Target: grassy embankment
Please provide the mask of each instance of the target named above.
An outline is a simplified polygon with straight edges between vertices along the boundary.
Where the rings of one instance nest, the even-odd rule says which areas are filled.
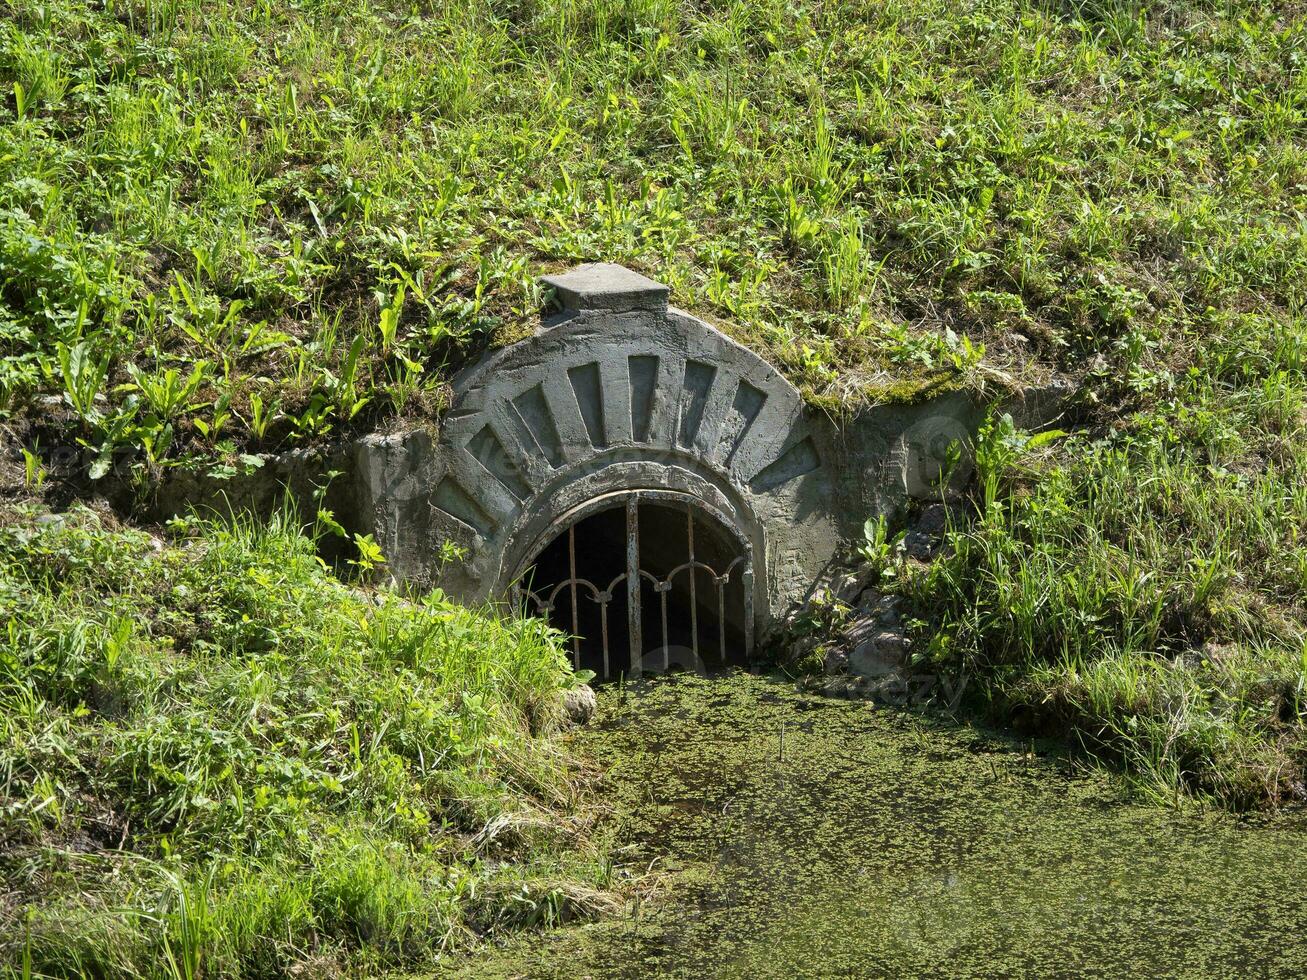
[[[496,622],[432,596],[418,602],[349,588],[322,569],[309,540],[285,523],[265,529],[195,522],[173,528],[166,539],[105,524],[90,511],[74,510],[59,520],[9,508],[0,533],[0,882],[0,974],[193,978],[226,975],[354,976],[399,967],[432,969],[439,957],[465,950],[482,937],[606,908],[607,867],[586,840],[577,769],[550,738],[571,671],[546,627],[537,622]]]
[[[1258,408],[1251,410],[1243,433],[1227,429],[1226,466],[1171,435],[1164,426],[1072,441],[1061,450],[1025,451],[1026,439],[998,421],[982,439],[978,514],[965,530],[950,535],[952,551],[927,571],[904,580],[927,625],[921,661],[968,677],[971,697],[998,721],[1040,733],[1067,733],[1091,752],[1121,763],[1140,793],[1164,802],[1192,792],[1236,808],[1307,798],[1307,617],[1302,604],[1307,581],[1307,552],[1302,541],[1307,512],[1307,462],[1301,418],[1275,435],[1257,433]]]
[[[438,413],[448,370],[482,346],[523,334],[540,302],[536,273],[590,257],[624,261],[674,286],[679,300],[765,352],[825,406],[906,394],[925,381],[973,384],[1061,372],[1082,380],[1082,398],[1063,424],[1077,434],[999,463],[983,521],[931,581],[929,616],[942,628],[930,656],[969,667],[1001,714],[1032,705],[1049,723],[1117,748],[1149,787],[1205,789],[1232,803],[1302,792],[1307,498],[1304,494],[1304,228],[1307,29],[1297,7],[1265,3],[949,2],[846,4],[615,2],[430,3],[152,1],[53,3],[10,3],[0,31],[0,297],[0,408],[38,483],[45,453],[76,435],[95,461],[125,448],[143,473],[174,465],[247,466],[243,453],[323,441],[344,430]]]

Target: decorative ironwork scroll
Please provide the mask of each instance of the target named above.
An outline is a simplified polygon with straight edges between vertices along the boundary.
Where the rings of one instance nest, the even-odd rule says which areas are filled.
[[[609,608],[619,588],[625,584],[630,662],[619,671],[634,676],[652,668],[666,670],[670,667],[669,600],[678,586],[685,588],[689,604],[691,649],[696,664],[702,663],[696,571],[703,570],[711,580],[716,594],[718,643],[716,652],[722,663],[727,663],[727,587],[737,570],[743,596],[743,616],[745,655],[752,649],[752,570],[747,554],[738,555],[721,571],[697,557],[695,547],[695,504],[687,498],[685,503],[686,525],[686,559],[661,577],[640,567],[639,491],[625,494],[626,540],[626,569],[603,586],[577,574],[576,524],[567,527],[568,577],[539,592],[520,585],[517,590],[523,608],[528,602],[535,614],[548,619],[558,609],[560,597],[566,595],[563,612],[569,612],[573,668],[581,668],[580,600],[584,599],[598,604],[600,616],[601,677],[605,680],[614,676],[613,652],[610,645]],[[642,582],[648,582],[657,596],[661,643],[649,651],[644,650]],[[647,664],[646,654],[655,659]]]

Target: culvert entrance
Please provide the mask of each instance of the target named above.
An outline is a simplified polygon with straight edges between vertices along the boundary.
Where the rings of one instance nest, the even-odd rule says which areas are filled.
[[[386,556],[389,575],[416,585],[437,584],[446,594],[467,604],[502,603],[550,618],[562,631],[579,636],[571,655],[609,678],[681,657],[690,663],[745,659],[752,645],[812,595],[862,535],[866,516],[893,512],[911,497],[938,498],[939,450],[964,441],[979,420],[979,408],[963,390],[911,405],[872,405],[835,425],[824,413],[812,413],[797,389],[764,359],[693,316],[668,305],[668,288],[618,266],[591,264],[545,280],[560,308],[546,312],[534,336],[492,351],[455,377],[450,405],[440,424],[366,437],[351,449],[355,475],[349,498],[359,531],[372,534]],[[696,516],[695,574],[674,570],[690,560],[686,500]],[[625,514],[633,505],[635,535],[628,534]],[[726,594],[720,607],[713,602],[722,576]],[[662,603],[668,605],[667,636],[662,635]],[[636,543],[634,562],[627,563],[628,537]],[[465,558],[449,562],[446,542]],[[709,540],[728,543],[709,556]],[[573,575],[568,531],[577,551]]]
[[[752,560],[748,541],[689,495],[651,489],[610,494],[581,506],[556,521],[517,581],[518,602],[523,611],[544,617],[568,636],[574,667],[591,670],[601,679],[663,672],[675,668],[700,671],[748,662],[753,640]]]

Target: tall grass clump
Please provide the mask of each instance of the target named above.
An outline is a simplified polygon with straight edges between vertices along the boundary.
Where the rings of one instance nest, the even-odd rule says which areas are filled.
[[[98,976],[349,975],[432,964],[490,934],[586,912],[603,901],[604,874],[587,856],[574,766],[549,737],[570,672],[548,627],[537,621],[501,620],[452,605],[437,593],[416,601],[350,587],[331,576],[293,524],[192,521],[175,525],[165,539],[115,526],[83,508],[58,516],[11,507],[0,529],[0,810],[0,866],[7,890],[0,905],[0,962],[21,974]]]
[[[950,534],[951,552],[909,584],[930,627],[924,659],[967,676],[975,699],[1001,721],[1016,721],[1029,730],[1070,734],[1091,751],[1118,760],[1144,794],[1165,800],[1195,792],[1235,807],[1307,797],[1307,618],[1301,602],[1307,571],[1307,496],[1301,489],[1307,466],[1299,419],[1288,457],[1254,468],[1220,469],[1178,441],[1168,423],[1106,438],[1072,437],[1057,451],[1045,440],[1031,440],[1005,419],[993,421],[979,439],[978,512],[973,523]]]

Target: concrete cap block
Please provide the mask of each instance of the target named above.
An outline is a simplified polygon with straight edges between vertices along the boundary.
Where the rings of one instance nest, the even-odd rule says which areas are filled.
[[[568,310],[605,310],[615,312],[625,312],[638,310],[665,311],[668,305],[669,287],[615,263],[586,263],[562,274],[541,277],[544,283],[554,288],[561,305]]]

